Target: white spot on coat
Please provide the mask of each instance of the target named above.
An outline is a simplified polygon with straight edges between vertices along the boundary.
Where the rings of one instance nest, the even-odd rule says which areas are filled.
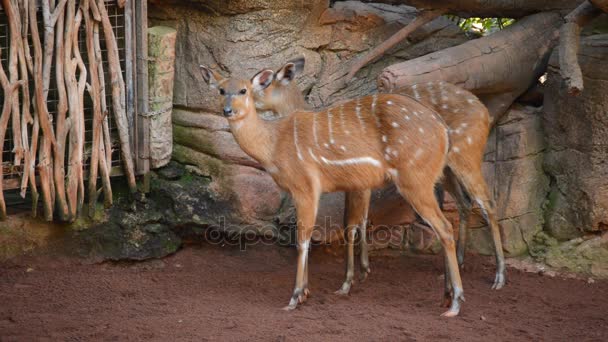
[[[469,135],[467,138],[467,143],[470,145],[472,145],[472,141],[473,142],[471,137]]]
[[[387,141],[387,136],[385,135],[382,136],[382,141],[386,143]]]
[[[454,153],[459,153],[460,152],[460,148],[458,147],[453,147],[453,149],[452,149]]]
[[[396,122],[392,122],[392,127],[396,128],[400,127],[398,123]]]
[[[420,133],[424,133],[424,129],[421,127],[418,129]]]

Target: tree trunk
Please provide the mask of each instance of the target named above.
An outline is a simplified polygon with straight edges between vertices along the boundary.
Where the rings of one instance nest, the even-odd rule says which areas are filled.
[[[475,17],[491,17],[514,18],[518,19],[536,13],[550,11],[557,11],[566,14],[583,2],[582,0],[553,0],[549,1],[543,0],[516,1],[512,0],[468,0],[450,1],[442,0],[438,1],[434,0],[361,0],[364,2],[377,2],[386,3],[394,5],[408,5],[416,8],[420,10],[428,10],[445,9],[447,13],[464,18]]]
[[[441,80],[460,85],[481,97],[488,106],[494,123],[510,105],[513,100],[526,91],[545,70],[548,57],[557,40],[559,28],[564,21],[557,13],[539,13],[522,19],[505,29],[488,36],[411,60],[393,65],[385,69],[378,78],[379,90],[389,92],[401,87],[422,82]],[[495,99],[500,94],[499,100]]]

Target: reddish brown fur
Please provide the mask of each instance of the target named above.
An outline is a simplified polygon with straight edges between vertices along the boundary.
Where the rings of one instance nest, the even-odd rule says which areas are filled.
[[[504,259],[500,234],[491,197],[481,171],[481,163],[489,131],[489,114],[487,109],[474,94],[450,83],[440,81],[413,85],[398,89],[397,93],[409,96],[424,104],[439,113],[449,127],[450,147],[444,184],[446,188],[456,199],[460,215],[460,224],[458,246],[459,263],[463,264],[466,238],[466,225],[471,208],[470,200],[478,201],[493,233],[497,264],[497,273],[493,288],[501,288],[504,284]],[[295,109],[307,108],[301,92],[290,82],[284,82],[275,78],[271,84],[262,93],[256,93],[256,105],[276,112],[284,116],[289,114]],[[360,230],[365,230],[365,222],[360,220],[367,217],[367,211],[371,194],[368,190],[357,194],[353,193],[347,194],[347,200],[352,197],[348,206],[346,227],[359,226]],[[361,263],[364,278],[369,271],[366,241],[362,240],[362,251]],[[347,280],[343,286],[342,292],[348,292],[352,278],[347,269]],[[281,70],[289,67],[292,62],[288,62]],[[352,254],[352,250],[347,250],[347,256]],[[346,262],[352,265],[352,259]]]
[[[409,97],[391,94],[373,95],[345,102],[321,112],[309,112],[295,111],[291,116],[274,121],[264,121],[257,116],[252,94],[253,90],[263,88],[271,71],[266,71],[255,76],[252,82],[242,80],[224,79],[216,73],[210,74],[208,69],[203,68],[204,77],[222,93],[224,112],[228,117],[233,134],[243,150],[262,164],[270,173],[279,186],[290,192],[294,199],[298,216],[298,234],[299,256],[295,290],[288,308],[292,309],[305,300],[308,293],[307,267],[308,249],[317,210],[319,196],[322,192],[341,191],[359,191],[381,186],[389,179],[393,181],[404,196],[437,233],[446,252],[446,259],[454,295],[452,306],[446,315],[451,316],[458,314],[462,297],[462,286],[457,264],[451,226],[441,212],[434,198],[433,187],[442,174],[446,162],[448,143],[447,127],[435,112]]]

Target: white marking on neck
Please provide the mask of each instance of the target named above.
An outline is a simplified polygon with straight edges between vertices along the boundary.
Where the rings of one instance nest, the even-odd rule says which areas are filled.
[[[329,165],[344,166],[362,164],[368,164],[380,168],[382,165],[380,161],[371,157],[362,157],[354,158],[339,160],[329,160],[322,156],[321,159],[324,163]]]
[[[389,171],[388,172],[393,179],[398,178],[398,171],[396,169],[392,168],[387,170]]]
[[[303,157],[300,150],[298,143],[297,121],[297,118],[298,117],[294,116],[294,120],[293,125],[294,129],[293,132],[294,140],[294,144],[296,149],[297,155],[300,160],[303,160]]]
[[[332,120],[333,116],[331,112],[331,109],[328,109],[327,112],[328,123],[329,141],[330,144],[334,144],[335,142],[333,138],[333,133]]]

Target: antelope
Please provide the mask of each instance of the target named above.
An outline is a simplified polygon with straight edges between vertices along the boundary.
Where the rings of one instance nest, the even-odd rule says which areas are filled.
[[[449,129],[450,147],[443,181],[445,189],[452,195],[456,202],[460,219],[457,246],[458,265],[463,267],[466,242],[466,231],[473,200],[481,207],[482,214],[490,227],[493,238],[497,268],[492,289],[501,289],[506,282],[505,265],[500,232],[495,213],[494,205],[481,171],[482,159],[489,131],[489,112],[474,94],[455,85],[441,81],[413,85],[399,89],[396,92],[414,99],[432,109],[442,117]],[[344,225],[346,230],[345,239],[347,244],[346,255],[346,278],[342,286],[336,293],[344,295],[349,293],[354,277],[354,235],[350,231],[358,227],[361,251],[360,256],[361,277],[363,281],[370,272],[366,232],[366,228],[371,190],[347,191],[345,208],[346,212]],[[305,110],[309,108],[301,92],[293,80],[304,68],[305,62],[304,58],[298,58],[288,62],[277,71],[270,85],[264,89],[254,93],[257,109],[272,111],[285,117],[295,110]],[[446,282],[446,303],[449,299],[449,283]]]
[[[201,66],[202,76],[211,88],[218,89],[225,117],[237,142],[243,150],[267,170],[278,185],[293,196],[297,214],[297,238],[298,256],[295,286],[286,310],[293,310],[309,296],[308,279],[308,252],[321,193],[339,191],[360,191],[379,187],[392,180],[401,194],[436,233],[444,249],[452,300],[449,309],[442,315],[449,317],[458,315],[464,296],[456,255],[452,226],[442,213],[434,196],[434,186],[442,175],[446,164],[449,143],[448,128],[437,114],[412,98],[393,94],[379,94],[350,100],[320,112],[294,111],[290,116],[272,121],[261,120],[255,106],[254,93],[262,91],[272,83],[274,71],[264,69],[250,80],[224,77],[205,66]]]

